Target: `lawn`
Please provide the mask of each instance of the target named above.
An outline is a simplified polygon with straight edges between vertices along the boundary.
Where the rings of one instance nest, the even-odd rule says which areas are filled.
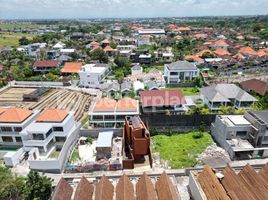
[[[155,69],[156,69],[160,71],[164,71],[164,66],[153,66],[149,67],[144,67],[144,72],[148,73],[150,70]]]
[[[173,88],[163,88],[163,90],[174,90],[178,89],[182,91],[185,97],[186,96],[196,96],[200,95],[200,88],[190,87],[177,87]]]
[[[77,149],[75,146],[75,148],[69,160],[70,160],[71,163],[73,163],[80,160],[79,153],[78,147]]]
[[[172,134],[171,136],[163,135],[157,135],[152,137],[153,152],[159,152],[161,160],[167,160],[170,167],[174,169],[178,168],[193,167],[198,163],[196,159],[209,145],[213,143],[213,140],[209,133],[205,132],[203,133],[203,137],[196,139],[193,138],[193,134],[199,131],[192,131],[192,132],[180,134]]]
[[[19,46],[19,39],[24,36],[28,38],[28,39],[32,39],[32,35],[28,34],[20,33],[0,33],[0,47],[15,47]]]
[[[60,149],[56,149],[58,150],[54,150],[49,157],[52,159],[58,159],[59,155],[61,151]]]

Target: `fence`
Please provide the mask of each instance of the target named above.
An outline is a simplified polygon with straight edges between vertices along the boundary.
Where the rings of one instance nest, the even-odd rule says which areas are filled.
[[[165,129],[184,129],[188,130],[189,129],[193,129],[202,125],[209,127],[215,120],[216,115],[215,114],[203,115],[165,115],[153,114],[151,115],[147,114],[143,114],[142,116],[141,114],[141,119],[146,123],[147,123],[150,129],[152,128]]]
[[[95,128],[93,129],[81,129],[80,132],[80,136],[86,137],[90,136],[94,138],[97,138],[99,134],[99,132],[112,131],[114,132],[113,136],[116,137],[122,137],[123,135],[123,128],[116,129],[102,128]]]

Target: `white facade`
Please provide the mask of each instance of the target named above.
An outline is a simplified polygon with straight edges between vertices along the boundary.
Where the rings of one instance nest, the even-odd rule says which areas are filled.
[[[171,67],[173,68],[168,67],[172,64],[165,64],[164,69],[164,74],[167,78],[167,83],[170,84],[176,84],[187,80],[189,81],[193,80],[197,77],[199,76],[199,69],[194,65],[196,64],[190,64],[195,66],[191,68],[188,68],[189,62],[188,63],[185,67]]]
[[[68,152],[65,146],[68,144],[69,148],[75,142],[75,138],[74,134],[79,130],[77,123],[75,121],[73,112],[69,112],[62,122],[41,122],[35,121],[30,124],[24,129],[20,133],[23,143],[23,148],[25,152],[29,152],[29,157],[28,161],[31,169],[42,170],[52,170],[61,171],[66,158]],[[58,157],[53,157],[52,155],[54,151],[59,151]]]
[[[79,71],[80,82],[80,85],[85,86],[96,86],[106,77],[109,72],[109,67],[96,67],[96,64],[87,64],[81,67],[83,68]]]
[[[22,139],[19,133],[27,126],[31,123],[39,112],[38,111],[34,111],[33,114],[23,121],[24,122],[18,123],[0,123],[0,145],[5,146],[9,146],[20,147],[24,144],[22,144]]]

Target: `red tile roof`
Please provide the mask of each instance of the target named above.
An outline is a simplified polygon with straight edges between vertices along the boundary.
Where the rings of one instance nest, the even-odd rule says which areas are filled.
[[[241,87],[246,90],[248,91],[252,91],[260,95],[264,96],[267,91],[268,91],[268,82],[263,81],[256,79],[250,79],[252,80],[248,80],[241,82],[240,83]]]
[[[250,55],[257,56],[258,54],[255,50],[250,47],[242,47],[241,49],[240,47],[239,53],[246,55]]]
[[[109,44],[111,42],[107,39],[103,39],[105,40],[101,41],[101,43]]]
[[[179,90],[153,90],[151,91],[141,91],[140,93],[142,105],[142,107],[148,107],[167,106],[172,106],[176,105],[185,104],[185,99],[183,93]]]
[[[111,52],[115,50],[111,47],[109,45],[108,47],[107,45],[104,49],[105,52]]]
[[[63,69],[60,71],[63,73],[78,73],[80,70],[82,66],[82,62],[65,62]]]
[[[32,111],[30,110],[15,108],[10,108],[4,109],[6,108],[2,109],[1,108],[0,120],[1,123],[20,123],[24,121],[31,115],[32,115]]]
[[[92,200],[94,190],[94,186],[91,184],[90,184],[88,180],[83,176],[80,181],[76,189],[74,197],[74,200]]]
[[[216,50],[215,49],[214,53],[219,56],[225,56],[230,55],[230,52],[224,49],[221,48]]]
[[[212,44],[214,45],[212,46],[221,46],[228,47],[229,46],[226,42],[225,40],[221,39],[222,40],[218,40]]]
[[[203,59],[197,56],[193,55],[186,55],[185,58],[185,60],[191,60],[191,59],[195,61],[196,62],[202,62],[203,60]]]
[[[44,111],[37,117],[36,121],[39,122],[61,122],[66,118],[68,114],[65,110],[55,109],[48,109]]]
[[[47,60],[43,61],[36,61],[34,62],[33,67],[38,67],[36,68],[41,67],[58,67],[60,63],[58,62],[60,61],[54,60]]]

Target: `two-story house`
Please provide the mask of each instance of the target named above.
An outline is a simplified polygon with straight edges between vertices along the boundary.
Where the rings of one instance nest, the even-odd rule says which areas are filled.
[[[234,84],[217,84],[217,85],[205,87],[201,89],[201,99],[202,97],[204,103],[208,106],[210,110],[219,110],[221,106],[232,106],[238,109],[240,108],[249,109],[253,103],[257,101],[258,100],[251,95]]]
[[[91,87],[97,86],[108,74],[110,70],[110,65],[106,64],[87,64],[83,66],[79,72],[80,81],[80,85],[86,87],[90,86]]]
[[[175,84],[186,81],[191,81],[195,79],[195,78],[199,76],[199,70],[194,63],[191,63],[187,61],[178,61],[170,64],[165,64],[164,69],[164,74],[167,79],[167,83],[170,84]]]
[[[69,111],[69,113],[64,110],[56,109],[47,109],[40,113],[35,119],[35,120],[22,130],[20,134],[23,144],[23,148],[25,152],[28,152],[29,156],[28,161],[31,169],[49,171],[61,171],[68,155],[75,144],[75,141],[78,136],[79,127],[74,118],[74,113]]]
[[[215,122],[212,123],[211,128],[211,132],[213,137],[217,143],[227,151],[232,159],[246,159],[262,157],[268,157],[268,111],[250,111],[242,115],[220,115],[216,116]]]

